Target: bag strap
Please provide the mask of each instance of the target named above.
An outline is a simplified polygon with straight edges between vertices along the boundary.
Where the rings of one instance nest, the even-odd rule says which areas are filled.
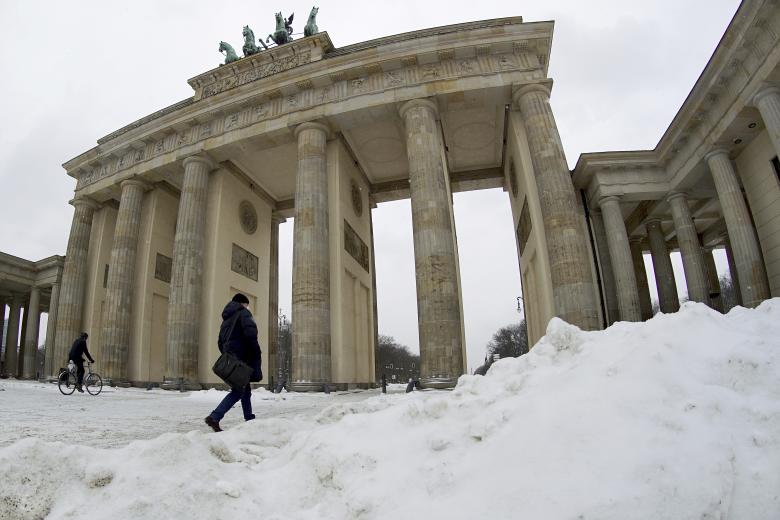
[[[240,309],[239,311],[237,311],[233,318],[233,320],[226,337],[225,340],[226,344],[230,339],[231,337],[240,313]]]

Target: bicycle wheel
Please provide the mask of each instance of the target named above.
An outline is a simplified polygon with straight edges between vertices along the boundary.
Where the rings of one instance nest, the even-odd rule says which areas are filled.
[[[87,392],[92,395],[98,395],[102,390],[103,385],[101,376],[96,373],[92,373],[86,376],[84,381]]]
[[[58,387],[61,393],[65,395],[70,395],[75,391],[76,385],[76,379],[74,375],[68,371],[64,371],[59,374],[58,380]]]

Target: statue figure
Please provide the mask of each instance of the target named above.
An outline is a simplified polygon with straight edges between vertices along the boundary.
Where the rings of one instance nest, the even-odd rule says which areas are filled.
[[[276,25],[276,29],[272,35],[271,33],[265,41],[273,40],[276,45],[281,45],[292,41],[292,28],[291,24],[294,16],[294,13],[290,15],[289,19],[285,20],[280,11],[279,13],[275,13]]]
[[[318,28],[316,24],[316,18],[318,11],[318,7],[312,7],[308,20],[304,28],[304,36],[308,37],[318,33],[319,32]]]
[[[239,60],[240,59],[237,55],[233,47],[229,44],[223,41],[220,42],[219,51],[220,53],[225,52],[225,60],[224,64],[228,64]]]
[[[243,53],[245,57],[255,54],[259,52],[259,48],[254,44],[255,38],[253,31],[252,31],[249,26],[244,26],[242,33],[244,38]]]

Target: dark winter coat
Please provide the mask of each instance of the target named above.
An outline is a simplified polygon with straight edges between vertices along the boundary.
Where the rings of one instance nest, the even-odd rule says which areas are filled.
[[[77,363],[84,361],[83,355],[86,355],[90,362],[95,363],[89,352],[87,346],[86,338],[80,337],[76,339],[72,345],[68,355],[68,359],[73,361]]]
[[[254,369],[250,381],[257,382],[262,381],[261,360],[261,352],[258,340],[258,333],[257,326],[250,311],[237,302],[232,301],[227,304],[222,313],[223,321],[219,331],[218,346],[221,352],[231,353]],[[228,337],[234,318],[236,324]]]

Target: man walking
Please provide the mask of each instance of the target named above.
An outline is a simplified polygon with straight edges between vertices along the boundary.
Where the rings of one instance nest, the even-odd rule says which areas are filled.
[[[68,359],[73,361],[77,368],[77,381],[76,390],[82,393],[84,392],[82,387],[85,370],[84,369],[84,360],[83,356],[86,355],[90,362],[94,364],[94,360],[91,356],[88,350],[87,345],[88,334],[86,332],[82,332],[72,345],[68,355]]]
[[[261,362],[261,353],[258,341],[258,333],[256,324],[248,308],[249,300],[245,295],[238,292],[226,306],[222,313],[223,321],[219,331],[218,346],[221,352],[229,352],[254,369],[249,381],[256,382],[262,381]],[[249,421],[256,417],[252,412],[251,397],[251,388],[248,383],[244,388],[232,388],[228,394],[204,421],[216,432],[222,431],[219,422],[230,409],[240,400],[245,420]]]

